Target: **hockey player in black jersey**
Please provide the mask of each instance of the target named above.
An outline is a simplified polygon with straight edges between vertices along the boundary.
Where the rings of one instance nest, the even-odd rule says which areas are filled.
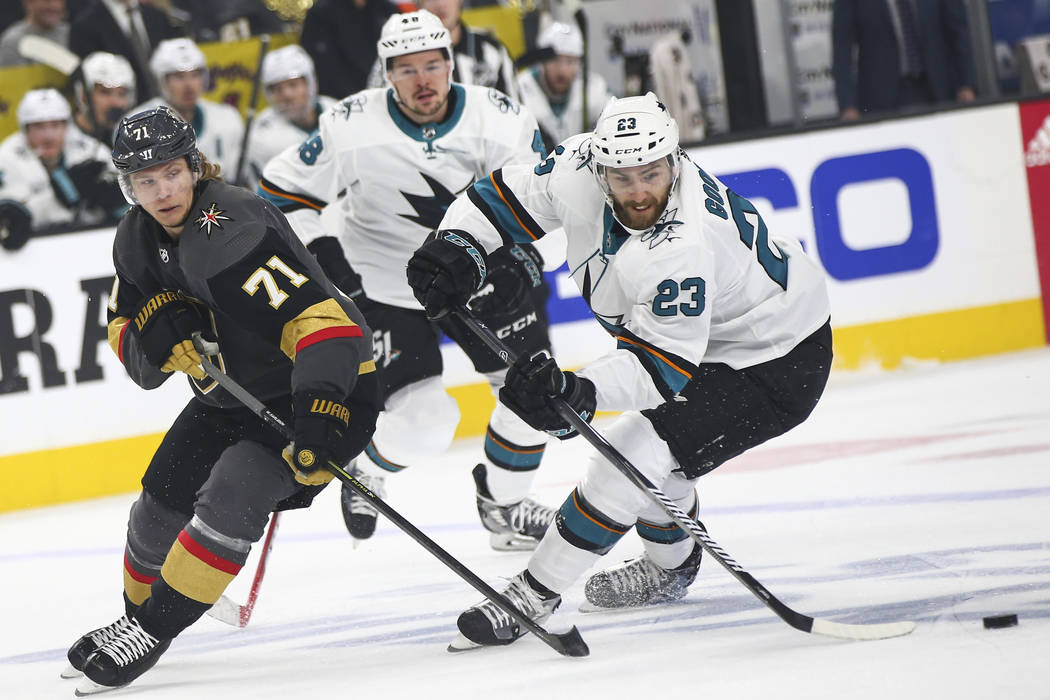
[[[307,506],[333,475],[321,465],[346,463],[369,442],[382,403],[372,355],[372,333],[354,304],[335,289],[274,206],[251,193],[217,180],[218,168],[200,155],[192,128],[168,107],[159,107],[121,120],[112,154],[125,195],[133,206],[118,226],[113,248],[116,276],[109,304],[109,341],[131,378],[146,390],[157,387],[178,371],[187,374],[194,394],[164,438],[143,475],[141,493],[131,510],[124,556],[124,615],[112,624],[87,633],[69,649],[66,677],[86,676],[78,696],[124,686],[152,667],[174,639],[215,603],[247,559],[252,544],[260,539],[271,512]],[[199,332],[218,342],[218,352],[209,359],[293,426],[294,441],[290,444],[205,374],[192,336]]]

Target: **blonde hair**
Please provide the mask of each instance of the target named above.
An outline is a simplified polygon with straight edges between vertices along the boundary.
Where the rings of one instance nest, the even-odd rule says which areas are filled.
[[[220,165],[209,161],[204,154],[198,151],[200,154],[200,179],[201,181],[210,179],[220,181],[222,181]]]

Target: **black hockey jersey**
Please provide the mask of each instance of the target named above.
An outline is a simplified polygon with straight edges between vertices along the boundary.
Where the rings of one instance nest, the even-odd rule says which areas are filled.
[[[119,224],[112,249],[116,276],[109,304],[109,341],[132,379],[146,389],[154,388],[171,376],[148,364],[134,334],[126,332],[142,301],[164,290],[178,291],[200,304],[219,342],[220,354],[212,361],[262,401],[303,390],[334,392],[347,397],[358,375],[374,371],[371,333],[356,306],[333,286],[274,205],[245,190],[212,179],[199,183],[191,212],[176,242],[140,206],[133,207]],[[190,379],[195,393],[205,403],[226,408],[241,404],[210,379],[202,381]]]

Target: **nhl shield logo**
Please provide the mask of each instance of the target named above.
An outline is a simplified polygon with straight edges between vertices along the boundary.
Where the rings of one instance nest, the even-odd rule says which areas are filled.
[[[422,134],[425,140],[433,140],[436,136],[436,129],[432,126],[428,125],[422,129]]]
[[[169,254],[167,249],[163,247],[159,249],[159,254],[161,259],[163,263],[169,263]]]

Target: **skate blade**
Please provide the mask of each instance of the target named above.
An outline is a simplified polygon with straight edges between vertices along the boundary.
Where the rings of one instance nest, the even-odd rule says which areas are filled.
[[[490,545],[493,550],[502,552],[515,551],[531,551],[535,550],[538,544],[538,540],[515,533],[490,533]]]
[[[96,683],[85,677],[77,687],[74,692],[76,697],[85,697],[123,688],[128,684],[117,686],[107,686]]]
[[[481,648],[483,645],[478,644],[468,639],[460,632],[452,641],[447,648],[447,652],[456,653]]]
[[[60,674],[60,677],[64,679],[72,679],[79,678],[83,676],[83,672],[77,669],[71,664],[67,664]]]

